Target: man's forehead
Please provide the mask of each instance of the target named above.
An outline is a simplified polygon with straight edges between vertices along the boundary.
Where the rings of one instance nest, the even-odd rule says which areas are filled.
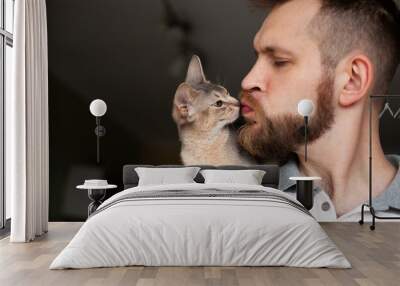
[[[277,6],[273,9],[265,20],[262,26],[254,39],[254,46],[259,49],[263,48],[270,45],[281,45],[288,48],[291,46],[296,49],[295,44],[310,38],[308,31],[308,26],[318,12],[321,5],[320,0],[293,0]]]

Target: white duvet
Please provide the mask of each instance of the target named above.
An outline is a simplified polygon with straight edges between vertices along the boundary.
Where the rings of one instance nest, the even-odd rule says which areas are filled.
[[[100,212],[91,217],[86,221],[72,240],[50,265],[50,269],[103,267],[135,265],[158,266],[279,266],[349,268],[350,264],[341,252],[330,239],[314,218],[290,205],[256,198],[215,198],[211,197],[157,198],[112,203],[124,196],[134,192],[177,190],[199,190],[212,189],[222,191],[261,190],[275,193],[296,201],[281,191],[266,187],[250,185],[212,184],[195,184],[152,186],[144,186],[128,189],[115,195],[104,202],[99,208]]]

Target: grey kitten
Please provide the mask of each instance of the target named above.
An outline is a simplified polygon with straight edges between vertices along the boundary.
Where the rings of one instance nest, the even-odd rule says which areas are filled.
[[[240,149],[237,140],[236,132],[230,128],[230,124],[234,122],[239,116],[240,108],[240,104],[238,100],[231,96],[223,86],[212,83],[206,80],[200,60],[198,56],[194,55],[191,60],[188,69],[185,81],[178,87],[174,97],[173,109],[172,116],[177,125],[181,144],[181,158],[184,165],[250,165],[256,163]]]

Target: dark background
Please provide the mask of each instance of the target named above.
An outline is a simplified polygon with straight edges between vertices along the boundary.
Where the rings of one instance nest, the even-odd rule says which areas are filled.
[[[175,124],[171,117],[172,100],[177,86],[183,81],[190,56],[194,53],[200,54],[207,78],[225,85],[232,95],[237,95],[240,88],[240,82],[254,62],[252,39],[265,17],[265,12],[252,8],[247,0],[172,0],[168,2],[160,0],[47,0],[49,64],[50,153],[50,221],[80,221],[86,219],[88,200],[86,191],[75,191],[75,186],[90,178],[104,178],[122,188],[122,165],[127,164],[178,164],[180,147]],[[102,161],[100,165],[96,164],[95,118],[89,112],[89,103],[96,98],[104,99],[109,109],[101,121],[107,130],[106,136],[101,139]],[[399,141],[394,120],[386,120],[382,132],[383,144],[388,153],[400,153]],[[400,74],[390,90],[400,93]]]

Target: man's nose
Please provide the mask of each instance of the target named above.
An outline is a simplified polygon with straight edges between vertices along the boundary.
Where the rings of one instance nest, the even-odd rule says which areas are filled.
[[[265,91],[266,87],[266,82],[267,78],[266,76],[265,69],[260,61],[257,61],[249,72],[242,81],[241,86],[243,90],[254,91]]]

